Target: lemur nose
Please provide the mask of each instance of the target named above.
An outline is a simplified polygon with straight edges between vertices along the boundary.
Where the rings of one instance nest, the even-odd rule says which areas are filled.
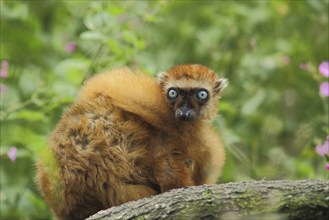
[[[178,118],[177,116],[177,118],[183,121],[192,121],[196,119],[196,115],[194,111],[195,110],[190,109],[186,110],[187,109],[179,109],[177,113]]]

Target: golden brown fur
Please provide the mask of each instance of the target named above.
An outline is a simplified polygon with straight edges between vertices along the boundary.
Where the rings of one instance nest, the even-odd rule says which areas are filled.
[[[39,161],[37,178],[39,186],[46,200],[58,219],[83,219],[101,210],[124,203],[164,192],[174,188],[210,183],[215,183],[219,176],[224,163],[224,150],[220,138],[207,120],[212,118],[216,115],[219,92],[223,87],[215,74],[207,68],[199,65],[184,65],[172,69],[165,73],[160,74],[158,83],[154,78],[138,73],[134,73],[127,69],[117,69],[107,73],[99,74],[90,79],[81,90],[79,98],[63,116],[49,139],[49,152],[54,161],[44,159]],[[185,80],[187,87],[189,79],[193,83],[205,86],[212,92],[209,102],[209,107],[200,106],[200,115],[197,120],[189,122],[182,122],[175,118],[174,110],[167,100],[165,95],[167,87],[179,80]]]

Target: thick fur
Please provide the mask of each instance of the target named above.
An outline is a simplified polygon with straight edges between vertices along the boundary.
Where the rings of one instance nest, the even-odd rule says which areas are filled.
[[[154,78],[138,73],[134,73],[127,69],[117,69],[110,72],[96,75],[88,81],[82,89],[79,98],[63,116],[50,137],[49,142],[48,156],[39,161],[37,178],[40,190],[51,208],[58,219],[83,219],[101,210],[127,202],[157,194],[176,188],[195,185],[215,183],[219,176],[224,163],[224,149],[221,141],[217,134],[208,121],[202,119],[192,122],[179,122],[175,118],[172,110],[169,106],[163,89],[171,76],[166,73],[159,80],[161,87]],[[209,101],[215,106],[220,95],[216,91]],[[217,86],[217,79],[215,75],[209,81],[211,86]],[[207,114],[206,119],[210,119],[214,112]],[[197,80],[205,79],[210,77],[206,75]]]

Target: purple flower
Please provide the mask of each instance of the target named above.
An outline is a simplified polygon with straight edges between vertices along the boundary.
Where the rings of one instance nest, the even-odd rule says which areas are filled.
[[[74,42],[70,42],[66,44],[65,49],[68,53],[73,53],[76,49],[76,44]]]
[[[15,162],[16,159],[17,149],[16,147],[11,147],[9,151],[8,150],[7,155],[12,162]]]
[[[318,68],[319,68],[319,71],[323,76],[328,77],[329,77],[329,63],[328,61],[325,61],[321,62],[321,63]]]
[[[328,97],[329,95],[329,82],[322,82],[320,85],[320,94],[326,97]]]
[[[327,163],[325,167],[328,171],[329,169],[329,163]]]
[[[0,84],[0,93],[5,94],[7,93],[7,88],[5,84]]]
[[[318,144],[316,147],[316,151],[318,155],[323,156],[326,154],[329,156],[329,137],[328,135],[324,143],[322,144],[324,145]]]

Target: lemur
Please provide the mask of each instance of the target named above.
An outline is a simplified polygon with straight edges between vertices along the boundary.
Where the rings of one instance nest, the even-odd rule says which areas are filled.
[[[76,101],[62,117],[49,139],[49,146],[45,151],[37,164],[37,181],[40,189],[46,201],[57,218],[61,220],[84,219],[100,210],[181,187],[215,183],[220,175],[225,159],[224,147],[218,134],[211,124],[217,113],[217,105],[221,92],[227,86],[227,79],[219,78],[214,71],[204,66],[194,64],[192,65],[179,65],[159,74],[157,79],[142,73],[134,72],[127,68],[117,69],[101,74],[97,74],[87,81],[82,88]]]

